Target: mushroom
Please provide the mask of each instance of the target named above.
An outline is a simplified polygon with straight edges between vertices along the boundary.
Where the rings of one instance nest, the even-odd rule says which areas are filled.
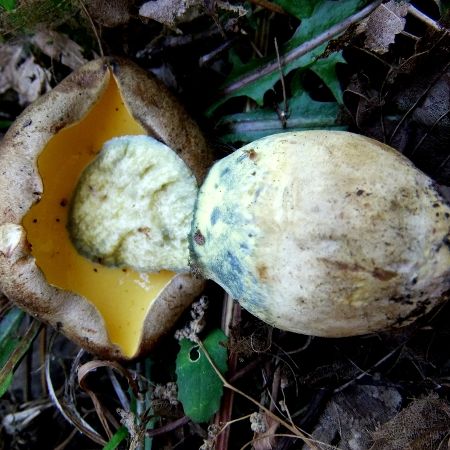
[[[450,208],[431,179],[414,167],[408,159],[393,149],[372,139],[347,132],[308,131],[281,133],[255,141],[215,163],[200,189],[193,223],[191,244],[192,261],[203,275],[219,284],[247,310],[271,325],[285,330],[312,335],[334,337],[358,335],[407,324],[443,300],[450,287]]]
[[[0,166],[2,170],[0,181],[0,290],[11,300],[36,317],[50,324],[86,349],[104,357],[130,359],[149,351],[161,336],[169,330],[187,305],[202,291],[204,282],[185,271],[181,273],[161,269],[152,273],[138,272],[130,268],[105,266],[100,259],[94,262],[82,256],[73,245],[67,227],[71,199],[81,172],[94,159],[106,140],[123,135],[148,135],[169,146],[176,157],[184,161],[195,185],[201,181],[213,159],[200,130],[163,85],[133,64],[120,58],[102,58],[87,64],[69,76],[50,92],[28,107],[10,128],[0,145]]]

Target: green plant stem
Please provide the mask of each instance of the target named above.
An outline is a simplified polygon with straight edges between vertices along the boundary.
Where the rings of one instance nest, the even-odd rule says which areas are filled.
[[[229,95],[259,79],[276,71],[279,70],[280,65],[283,66],[299,58],[337,35],[341,34],[350,26],[360,21],[366,17],[382,3],[382,0],[376,0],[361,10],[340,23],[333,26],[321,34],[280,56],[280,64],[277,59],[273,60],[252,72],[243,76],[222,89],[219,93],[220,96]]]

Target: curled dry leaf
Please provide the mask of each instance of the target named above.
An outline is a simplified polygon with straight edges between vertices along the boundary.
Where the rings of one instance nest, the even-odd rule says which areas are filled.
[[[357,29],[358,32],[364,32],[366,35],[365,46],[369,49],[381,54],[386,53],[390,44],[394,43],[396,35],[404,30],[406,21],[405,17],[408,11],[408,6],[406,2],[398,2],[391,0],[388,3],[382,4],[367,18],[360,23]]]
[[[59,61],[64,65],[72,69],[76,69],[87,62],[82,53],[82,48],[75,42],[66,35],[64,34],[49,30],[41,30],[33,35],[31,42],[37,46],[42,52],[51,58]]]
[[[145,2],[139,9],[139,15],[143,17],[151,19],[161,23],[171,28],[176,28],[176,25],[180,23],[188,22],[201,15],[204,8],[204,2],[201,0],[158,0]]]
[[[22,45],[14,44],[0,44],[0,95],[10,89],[16,91],[19,97],[19,101],[20,105],[25,105],[34,101],[42,94],[50,90],[50,72],[36,63],[34,56],[26,53]]]

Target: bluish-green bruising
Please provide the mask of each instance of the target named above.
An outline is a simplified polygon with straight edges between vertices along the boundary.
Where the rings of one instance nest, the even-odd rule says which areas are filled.
[[[215,225],[219,219],[221,215],[221,212],[219,208],[217,207],[215,207],[212,212],[210,217],[211,225]]]

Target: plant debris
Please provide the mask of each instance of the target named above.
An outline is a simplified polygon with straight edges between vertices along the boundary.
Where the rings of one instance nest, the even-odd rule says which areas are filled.
[[[406,23],[405,17],[408,12],[408,4],[402,1],[398,2],[392,0],[381,5],[367,18],[360,22],[356,32],[362,32],[366,34],[365,43],[366,48],[380,54],[386,53],[390,44],[394,43],[396,35],[403,31]]]
[[[50,83],[51,75],[49,70],[37,63],[34,56],[26,52],[23,46],[18,44],[2,44],[0,47],[0,95],[10,89],[14,90],[18,95],[18,101],[20,105],[27,105],[35,100],[50,89]]]

